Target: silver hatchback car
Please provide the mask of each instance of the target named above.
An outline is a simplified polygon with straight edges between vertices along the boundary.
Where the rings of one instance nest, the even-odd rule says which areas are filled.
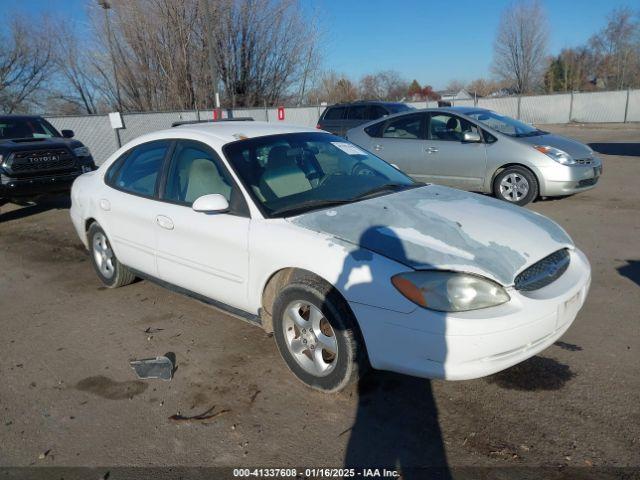
[[[466,107],[451,107],[415,111],[390,116],[353,128],[346,133],[348,140],[377,155],[420,181],[446,185],[461,189],[493,194],[498,198],[520,205],[525,205],[540,196],[564,196],[594,188],[602,172],[602,163],[588,146],[576,141],[540,130],[530,125],[486,109]]]

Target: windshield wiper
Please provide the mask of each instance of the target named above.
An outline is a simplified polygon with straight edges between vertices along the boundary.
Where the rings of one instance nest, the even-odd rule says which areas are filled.
[[[409,184],[391,183],[387,183],[364,192],[353,198],[356,199],[362,199],[370,197],[380,193],[389,192],[395,192],[405,188],[414,188],[422,185],[418,183],[416,184]]]
[[[549,133],[541,130],[536,130],[534,131],[525,133],[517,134],[516,136],[521,138],[522,137],[527,137],[538,136],[543,135]]]
[[[288,213],[290,214],[303,212],[314,209],[346,204],[351,202],[351,200],[337,199],[322,199],[318,200],[310,200],[278,209],[270,212],[270,216],[276,216]]]

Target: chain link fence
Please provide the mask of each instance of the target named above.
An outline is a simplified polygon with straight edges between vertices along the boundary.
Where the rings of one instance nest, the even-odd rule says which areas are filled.
[[[451,103],[456,106],[475,106],[492,110],[534,124],[570,123],[640,122],[640,90],[602,92],[572,93],[530,96],[488,97],[466,100],[458,100]],[[62,116],[46,117],[58,130],[69,129],[74,131],[77,139],[83,142],[91,150],[98,165],[102,163],[122,145],[144,134],[170,127],[173,122],[213,119],[213,114],[211,110],[135,113],[122,114],[124,128],[116,131],[111,128],[108,115]],[[315,127],[325,106],[310,106],[308,107],[286,107],[284,123],[302,126]],[[278,122],[278,108],[264,108],[224,109],[222,117],[249,117],[257,121]],[[437,102],[407,102],[415,108],[427,108],[438,107]]]

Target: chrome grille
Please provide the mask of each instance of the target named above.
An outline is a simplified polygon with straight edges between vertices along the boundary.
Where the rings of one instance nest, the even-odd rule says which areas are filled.
[[[515,289],[525,291],[533,291],[544,287],[550,284],[559,278],[568,268],[570,261],[570,257],[568,249],[563,249],[555,252],[539,261],[519,274],[515,280]]]

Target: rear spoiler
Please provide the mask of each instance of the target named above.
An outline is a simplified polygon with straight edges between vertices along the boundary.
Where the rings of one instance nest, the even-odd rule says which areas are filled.
[[[210,119],[202,120],[197,120],[179,121],[171,123],[171,127],[177,127],[183,125],[187,125],[205,123],[233,122],[236,121],[254,121],[253,117],[237,117],[235,118],[228,118],[217,120]]]

